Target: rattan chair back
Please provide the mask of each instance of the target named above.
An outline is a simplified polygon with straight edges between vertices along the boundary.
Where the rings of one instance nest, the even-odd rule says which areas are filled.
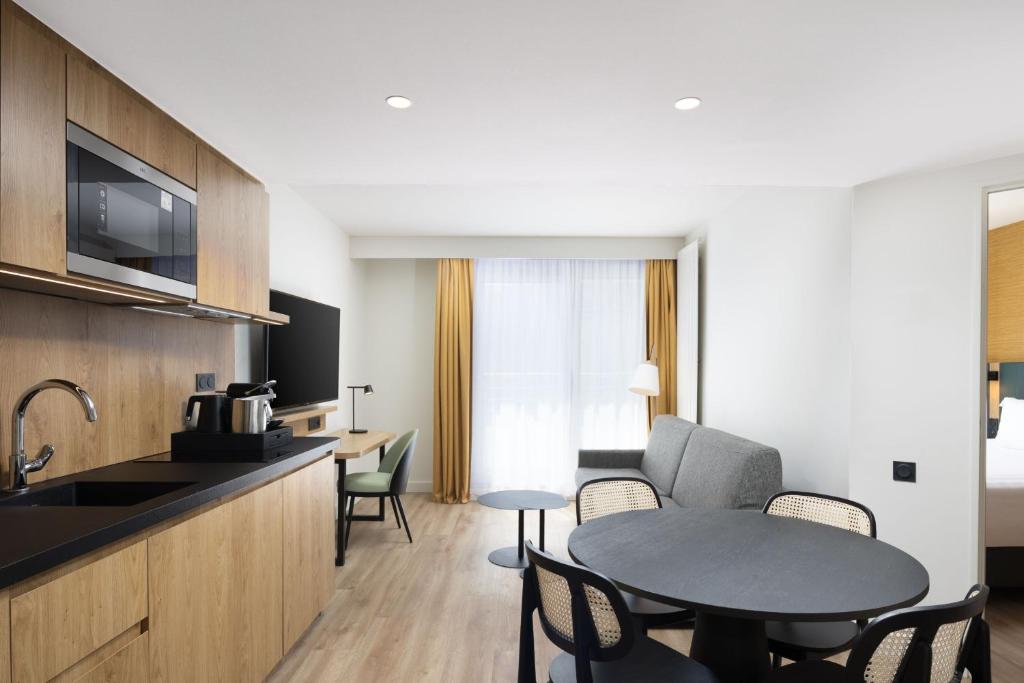
[[[659,495],[653,485],[644,479],[628,477],[609,477],[587,481],[578,488],[576,498],[577,525],[611,514],[628,511],[662,508],[662,504]]]
[[[949,683],[957,679],[963,671],[970,629],[974,620],[979,620],[990,590],[985,586],[973,586],[964,600],[943,605],[903,609],[882,616],[869,624],[855,643],[846,666],[853,680],[862,680],[866,683]]]
[[[765,514],[794,518],[829,525],[876,538],[876,527],[874,515],[867,507],[857,502],[824,494],[796,491],[787,491],[772,496],[765,505],[763,510]]]

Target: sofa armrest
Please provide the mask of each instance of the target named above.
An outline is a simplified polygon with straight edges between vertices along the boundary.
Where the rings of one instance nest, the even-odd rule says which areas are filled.
[[[639,469],[644,452],[641,448],[634,450],[579,450],[578,467],[595,468],[622,468]]]

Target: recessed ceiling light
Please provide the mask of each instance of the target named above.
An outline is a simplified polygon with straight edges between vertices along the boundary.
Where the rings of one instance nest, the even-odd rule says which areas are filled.
[[[694,97],[685,97],[678,100],[673,104],[677,110],[692,110],[698,108],[702,103],[701,99]]]
[[[412,106],[412,101],[406,97],[398,95],[394,95],[386,98],[386,103],[390,106],[397,109],[406,109]]]

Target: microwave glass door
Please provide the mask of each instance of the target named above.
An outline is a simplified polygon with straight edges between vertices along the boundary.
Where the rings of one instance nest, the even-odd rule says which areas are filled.
[[[114,270],[124,275],[122,268],[189,285],[196,285],[196,209],[193,191],[103,141],[93,142],[94,136],[80,129],[74,131],[77,138],[94,150],[68,140],[68,252],[121,267]],[[167,290],[151,278],[137,284]],[[114,271],[93,271],[86,274],[115,276]],[[77,263],[85,263],[89,268],[88,261],[76,258]],[[191,202],[178,194],[191,195]]]

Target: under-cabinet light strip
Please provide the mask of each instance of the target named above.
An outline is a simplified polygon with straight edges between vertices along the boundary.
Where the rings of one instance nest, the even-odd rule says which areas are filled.
[[[92,286],[43,276],[35,275],[4,269],[0,269],[0,274],[4,274],[31,279],[82,289],[93,291],[160,304],[167,303],[166,300],[133,294],[126,293],[121,291]]]

